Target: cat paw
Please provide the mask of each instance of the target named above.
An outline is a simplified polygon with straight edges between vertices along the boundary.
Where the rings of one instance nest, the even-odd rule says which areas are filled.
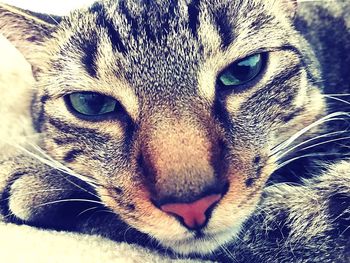
[[[45,173],[37,171],[35,174],[32,170],[30,171],[13,173],[11,179],[2,194],[2,202],[1,206],[3,215],[6,221],[23,221],[28,224],[33,224],[38,226],[47,227],[60,228],[64,226],[72,225],[80,213],[97,204],[89,201],[95,197],[88,191],[84,192],[84,187],[76,181],[68,178],[56,171],[50,171],[46,170]]]

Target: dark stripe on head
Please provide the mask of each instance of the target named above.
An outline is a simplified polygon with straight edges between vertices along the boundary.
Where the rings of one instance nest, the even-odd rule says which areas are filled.
[[[120,13],[125,16],[126,20],[127,20],[131,27],[131,33],[134,39],[137,39],[137,36],[139,28],[137,20],[131,15],[125,3],[125,1],[120,1],[119,5]]]
[[[97,26],[106,30],[112,44],[112,48],[117,51],[121,53],[126,54],[127,53],[127,49],[123,43],[120,34],[111,20],[108,16],[104,7],[101,3],[96,3],[90,8],[90,12],[96,14],[96,24]]]
[[[258,31],[271,21],[273,20],[273,17],[269,16],[270,15],[263,13],[265,12],[262,12],[258,14],[253,22],[251,23],[250,28],[255,31]]]
[[[139,27],[143,27],[146,33],[146,35],[149,41],[154,42],[155,42],[161,38],[161,29],[158,30],[155,21],[157,21],[157,23],[161,23],[160,19],[159,8],[156,3],[153,2],[155,1],[150,1],[147,3],[147,7],[146,12],[143,12],[142,17],[142,25]],[[157,12],[154,12],[155,9],[157,9]],[[162,26],[161,24],[160,27]]]
[[[199,16],[200,10],[199,8],[200,4],[200,0],[193,0],[188,6],[188,7],[189,27],[192,33],[196,38],[197,36],[197,32],[199,24]]]
[[[170,2],[167,12],[164,13],[161,18],[161,26],[158,35],[158,36],[159,41],[162,37],[167,35],[170,30],[170,21],[176,17],[176,9],[178,9],[178,0],[174,0]],[[176,32],[178,29],[178,27],[176,27]]]
[[[75,161],[76,158],[80,155],[84,153],[83,150],[78,149],[75,149],[71,150],[67,153],[66,154],[63,159],[66,163],[70,163],[74,161]]]
[[[95,38],[91,38],[93,39],[89,40],[83,44],[81,46],[83,53],[84,53],[81,59],[82,64],[84,65],[85,69],[90,76],[95,77],[97,76],[96,55],[97,57],[97,41]]]
[[[219,8],[214,14],[214,21],[218,29],[222,42],[222,47],[225,49],[231,44],[234,38],[231,24],[229,19],[228,19],[226,10],[223,8]]]

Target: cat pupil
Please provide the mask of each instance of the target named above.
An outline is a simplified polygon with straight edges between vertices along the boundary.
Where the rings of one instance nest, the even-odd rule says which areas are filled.
[[[235,86],[244,84],[250,81],[260,74],[262,67],[262,54],[257,54],[246,58],[238,62],[231,64],[222,74],[219,78],[220,81],[223,86]]]
[[[104,105],[106,100],[105,99],[103,96],[96,94],[91,94],[83,96],[82,95],[78,98],[82,101],[80,102],[93,113],[97,114],[100,113]]]
[[[71,108],[75,111],[84,115],[93,116],[98,115],[102,115],[111,112],[115,110],[116,101],[106,96],[97,93],[89,92],[83,92],[81,93],[72,93],[69,97]]]
[[[239,64],[233,68],[233,72],[234,72],[237,79],[241,81],[243,81],[249,78],[253,70],[253,68],[249,66],[240,66]]]

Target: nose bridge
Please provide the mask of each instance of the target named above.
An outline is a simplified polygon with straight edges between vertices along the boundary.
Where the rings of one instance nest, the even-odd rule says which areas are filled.
[[[213,138],[208,134],[207,129],[203,124],[196,120],[191,119],[187,118],[164,118],[149,130],[144,145],[143,153],[152,169],[155,177],[155,190],[160,197],[165,196],[175,196],[180,198],[190,194],[200,194],[207,186],[212,185],[215,179],[215,173],[211,162],[213,149]]]

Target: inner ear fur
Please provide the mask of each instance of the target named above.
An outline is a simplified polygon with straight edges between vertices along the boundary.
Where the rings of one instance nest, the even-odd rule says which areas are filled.
[[[51,34],[55,31],[57,25],[60,21],[60,18],[56,16],[55,17],[32,12],[24,10],[1,3],[0,4],[0,33],[10,41],[24,56],[32,66],[33,70],[39,67],[40,61],[40,49],[45,41],[50,38]]]
[[[286,13],[290,16],[288,17],[294,18],[296,14],[298,6],[298,0],[282,0],[282,5],[283,3],[284,9],[288,12]]]

